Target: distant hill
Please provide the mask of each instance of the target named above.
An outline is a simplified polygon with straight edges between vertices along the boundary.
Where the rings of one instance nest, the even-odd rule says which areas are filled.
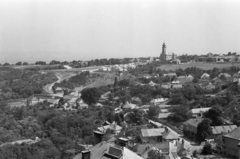
[[[173,71],[179,68],[185,69],[191,67],[197,67],[205,70],[212,69],[215,67],[218,68],[225,68],[233,66],[238,67],[240,66],[240,63],[206,63],[198,62],[194,62],[192,63],[176,64],[168,64],[157,67],[159,69],[165,70],[168,71],[172,70]]]

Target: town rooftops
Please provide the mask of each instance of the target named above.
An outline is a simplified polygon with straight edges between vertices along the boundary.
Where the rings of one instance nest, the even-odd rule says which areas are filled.
[[[103,141],[94,146],[89,149],[91,156],[90,154],[90,159],[109,159],[113,158],[120,159],[143,159],[143,158],[137,155],[137,154],[125,147],[121,147],[117,146],[112,143],[110,143]],[[83,152],[74,157],[74,159],[83,159],[83,156],[84,152]]]
[[[191,126],[195,127],[199,126],[197,125],[202,122],[203,118],[194,118],[190,119],[184,122],[183,124],[187,125],[191,125]]]
[[[107,130],[112,130],[116,132],[114,133],[119,133],[121,131],[122,127],[118,125],[114,122],[112,124],[103,126],[97,128],[98,130],[105,133]]]
[[[224,76],[227,78],[230,78],[232,76],[230,74],[226,73],[221,73],[217,76],[219,77]]]
[[[159,119],[165,119],[170,115],[172,114],[170,113],[159,113],[158,118]]]
[[[208,108],[195,108],[190,110],[191,113],[194,114],[198,114],[203,112],[207,112],[210,108],[211,110],[211,107],[206,107]]]
[[[159,99],[154,99],[149,102],[151,103],[160,103],[164,102],[168,100],[168,98],[157,98]]]
[[[172,131],[173,130],[169,130],[163,134],[163,138],[166,140],[174,140],[179,138],[178,134]]]
[[[150,81],[149,84],[151,86],[153,86],[158,85],[152,81]]]
[[[235,139],[240,140],[240,127],[238,127],[236,128],[232,131],[229,133],[223,136]]]
[[[209,78],[211,76],[209,74],[205,73],[201,76],[201,80],[203,78]]]
[[[163,75],[164,76],[168,76],[172,77],[173,76],[177,76],[177,74],[175,73],[168,73]]]
[[[156,129],[141,129],[141,133],[143,137],[151,137],[162,136],[162,133],[166,130],[163,128],[158,128]]]
[[[224,133],[228,133],[232,131],[236,128],[238,127],[235,125],[224,125],[222,126],[214,126],[210,127],[212,128],[212,134],[215,135]]]
[[[137,109],[140,108],[136,105],[128,102],[122,107],[125,109]]]

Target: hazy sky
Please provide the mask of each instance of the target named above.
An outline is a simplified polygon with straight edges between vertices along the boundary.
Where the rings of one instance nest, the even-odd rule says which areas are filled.
[[[37,60],[50,60],[54,59],[61,60],[86,60],[98,58],[111,58],[159,56],[163,41],[165,41],[167,48],[167,52],[173,52],[179,55],[184,53],[193,54],[205,54],[209,52],[217,53],[240,52],[240,1],[236,0],[0,0],[0,61]]]

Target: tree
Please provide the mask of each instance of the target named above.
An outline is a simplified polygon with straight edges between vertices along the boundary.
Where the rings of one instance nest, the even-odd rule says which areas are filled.
[[[208,144],[205,144],[202,150],[202,154],[205,155],[207,155],[212,154],[212,150],[213,152],[212,147],[210,143],[206,143]]]
[[[189,113],[188,115],[189,109],[189,107],[187,106],[175,106],[177,107],[173,107],[171,110],[172,114],[168,117],[168,121],[169,120],[173,122],[181,122],[186,121],[189,117]]]
[[[28,65],[28,62],[23,62],[23,65]]]
[[[96,89],[98,88],[86,88],[82,91],[82,95],[81,97],[84,101],[85,102],[90,105],[93,104],[97,103],[97,102],[100,97],[100,92]]]
[[[16,65],[22,65],[22,62],[17,62]]]
[[[149,151],[148,154],[148,155],[147,159],[165,159],[165,156],[162,154],[161,154],[160,150],[156,149],[157,150],[153,149]]]
[[[220,106],[216,107],[218,106],[216,106],[212,108],[204,114],[205,117],[211,119],[212,123],[211,125],[214,126],[219,126],[223,124],[223,121],[221,115],[222,115],[222,111]]]
[[[122,79],[124,80],[120,80],[118,83],[118,85],[122,87],[126,87],[130,86],[131,82],[129,79]]]
[[[118,83],[118,80],[116,76],[114,82],[114,87],[117,87]]]
[[[157,106],[150,106],[149,109],[148,114],[148,118],[152,119],[154,117],[157,115],[158,115],[159,111],[159,107]]]
[[[186,102],[186,100],[183,94],[181,93],[183,92],[175,92],[174,94],[173,92],[170,103],[175,105],[178,104],[185,104]]]
[[[212,135],[211,124],[211,120],[207,118],[205,119],[200,123],[199,124],[197,127],[197,132],[196,137],[198,142],[200,142],[204,141],[204,140]]]
[[[3,66],[9,66],[11,64],[7,63],[4,63]]]

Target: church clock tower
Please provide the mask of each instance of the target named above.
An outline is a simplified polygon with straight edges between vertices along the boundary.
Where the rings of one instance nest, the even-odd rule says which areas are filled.
[[[166,61],[166,55],[167,57],[166,52],[166,47],[165,43],[163,43],[162,48],[162,53],[160,55],[160,61],[163,61],[161,62]]]

